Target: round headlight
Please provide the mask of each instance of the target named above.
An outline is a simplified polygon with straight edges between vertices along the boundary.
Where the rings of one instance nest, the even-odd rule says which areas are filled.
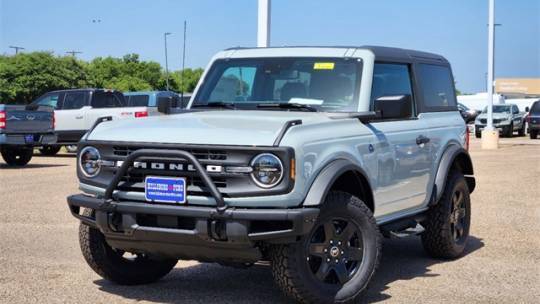
[[[93,177],[99,174],[101,167],[100,159],[101,160],[99,151],[95,147],[87,146],[80,152],[79,163],[80,168],[83,174],[88,177]]]
[[[281,180],[283,176],[283,166],[281,160],[276,156],[272,154],[268,153],[258,154],[252,161],[251,166],[253,169],[251,176],[252,176],[253,180],[259,187],[266,188],[270,188],[276,186]]]

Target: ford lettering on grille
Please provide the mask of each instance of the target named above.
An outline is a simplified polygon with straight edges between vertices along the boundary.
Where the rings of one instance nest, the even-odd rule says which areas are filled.
[[[196,171],[195,167],[191,164],[177,163],[153,162],[134,162],[133,167],[137,169],[165,170],[172,171],[181,171],[179,172],[186,171],[194,172]],[[220,173],[223,171],[223,167],[219,165],[206,165],[206,171],[210,173]],[[123,161],[117,161],[115,166],[120,167],[123,163]]]

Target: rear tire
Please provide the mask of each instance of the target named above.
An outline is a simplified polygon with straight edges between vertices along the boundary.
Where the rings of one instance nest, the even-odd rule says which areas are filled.
[[[502,132],[504,137],[509,137],[510,139],[513,135],[513,129],[514,127],[512,122],[509,126],[503,128],[503,132]]]
[[[538,134],[538,130],[530,130],[530,139],[536,139]]]
[[[477,131],[475,131],[475,137],[477,138],[481,138],[481,132]]]
[[[105,279],[123,285],[129,285],[146,284],[154,282],[160,279],[166,275],[173,269],[178,260],[154,260],[145,255],[137,255],[132,258],[125,257],[125,252],[114,249],[108,245],[103,234],[98,230],[81,223],[79,229],[79,241],[83,256],[90,267],[99,275]],[[91,216],[92,212],[87,208],[84,212],[84,216]]]
[[[525,121],[524,123],[523,121],[522,126],[518,131],[518,136],[525,136],[526,130]]]
[[[469,190],[464,177],[462,173],[457,171],[451,171],[449,175],[441,198],[436,205],[432,206],[427,215],[427,220],[421,224],[426,228],[421,237],[423,246],[429,255],[436,258],[453,259],[462,255],[466,246],[469,234],[471,212]]]
[[[33,148],[23,147],[0,147],[0,151],[3,158],[7,165],[12,166],[24,166],[30,161],[33,156]]]
[[[378,227],[370,210],[360,199],[347,193],[334,191],[329,193],[327,197],[312,231],[295,243],[273,247],[271,255],[271,265],[274,278],[285,294],[302,303],[338,303],[351,302],[357,299],[370,281],[377,268],[381,253],[381,237]]]
[[[61,147],[62,146],[54,146],[46,145],[48,146],[44,146],[41,148],[39,150],[42,155],[49,156],[53,156],[57,154],[60,151]]]

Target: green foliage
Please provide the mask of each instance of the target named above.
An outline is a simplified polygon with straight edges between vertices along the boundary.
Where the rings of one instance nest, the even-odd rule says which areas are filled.
[[[154,90],[164,90],[166,86],[166,76],[159,63],[150,61],[141,61],[138,54],[127,54],[121,58],[107,57],[98,57],[89,62],[78,60],[71,56],[55,56],[48,52],[34,52],[32,53],[20,53],[14,56],[0,56],[0,103],[28,103],[45,93],[53,90],[90,87],[101,88],[107,88],[125,91]],[[171,72],[169,76],[169,90],[181,92],[180,83],[185,92],[192,92],[202,74],[203,69],[185,69],[183,82],[181,82],[181,71]]]

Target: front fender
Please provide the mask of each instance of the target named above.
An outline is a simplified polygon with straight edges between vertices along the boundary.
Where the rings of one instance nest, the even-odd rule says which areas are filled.
[[[344,159],[338,159],[328,164],[317,176],[311,186],[303,204],[305,206],[316,206],[322,204],[325,198],[335,181],[345,172],[352,171],[362,174],[369,185],[366,172],[360,167]]]
[[[473,174],[473,167],[471,159],[468,152],[462,147],[456,144],[453,144],[448,147],[441,158],[435,179],[436,198],[433,202],[437,202],[441,197],[443,193],[445,186],[447,177],[450,170],[455,161],[460,161],[460,168],[465,176],[466,181],[469,188],[470,194],[474,191],[476,183]]]

